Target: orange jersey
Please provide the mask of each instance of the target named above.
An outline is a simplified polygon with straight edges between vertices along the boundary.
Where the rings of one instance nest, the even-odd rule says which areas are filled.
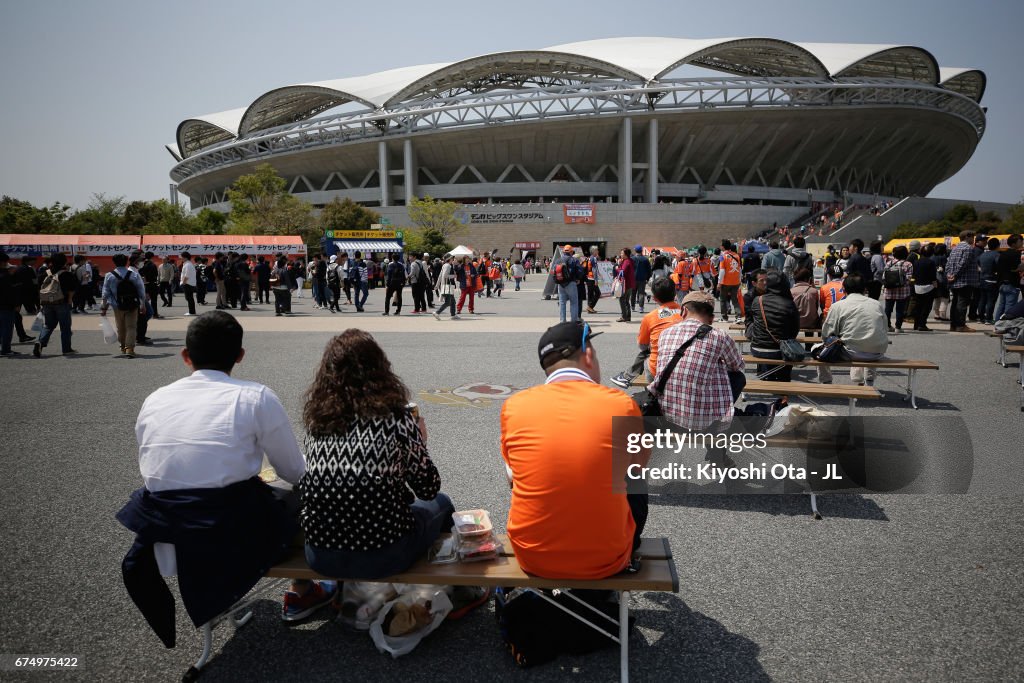
[[[679,304],[673,301],[665,304],[646,314],[642,320],[637,340],[639,345],[650,346],[650,355],[648,361],[648,366],[651,373],[655,373],[658,354],[658,339],[664,330],[682,321],[684,314]]]
[[[819,294],[822,310],[822,320],[826,317],[831,306],[838,301],[844,299],[846,296],[842,281],[832,281],[825,284],[820,287]]]
[[[722,261],[721,266],[722,270],[721,285],[730,286],[739,286],[741,282],[741,264],[738,256],[730,250],[722,253]]]
[[[674,273],[677,277],[673,278],[676,283],[678,291],[688,292],[691,287],[691,280],[696,271],[690,259],[678,260]]]
[[[629,563],[635,526],[625,495],[615,492],[610,466],[613,462],[612,416],[640,416],[639,410],[628,394],[588,381],[560,381],[524,390],[508,398],[501,410],[501,454],[512,472],[514,480],[506,532],[520,566],[530,574],[550,578],[581,579],[602,579],[622,571]],[[580,435],[579,425],[586,420],[588,428]]]

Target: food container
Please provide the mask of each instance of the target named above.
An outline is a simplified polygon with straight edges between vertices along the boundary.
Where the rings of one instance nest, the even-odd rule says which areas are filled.
[[[489,560],[497,557],[498,553],[498,544],[492,532],[484,534],[479,534],[468,537],[459,537],[457,548],[458,557],[460,562],[471,562]]]
[[[490,534],[493,528],[487,511],[482,509],[472,509],[474,510],[458,511],[453,514],[454,530],[460,537],[465,538],[479,535]]]

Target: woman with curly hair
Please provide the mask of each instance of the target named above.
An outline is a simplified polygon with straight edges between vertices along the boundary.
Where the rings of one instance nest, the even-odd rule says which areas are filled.
[[[306,396],[304,411],[306,471],[300,482],[301,525],[305,535],[305,555],[310,568],[326,576],[371,580],[402,572],[422,556],[442,532],[451,530],[454,507],[449,497],[440,491],[441,479],[427,451],[425,423],[408,409],[409,390],[394,372],[383,350],[368,332],[350,328],[328,342],[319,368]],[[296,582],[285,598],[285,620],[304,618],[331,597],[319,584]]]

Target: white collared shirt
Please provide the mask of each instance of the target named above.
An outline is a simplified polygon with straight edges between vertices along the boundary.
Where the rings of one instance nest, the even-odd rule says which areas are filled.
[[[180,282],[181,286],[187,284],[193,286],[197,284],[196,268],[193,262],[188,260],[184,260],[181,269]]]
[[[562,368],[550,374],[546,379],[545,384],[566,381],[585,381],[595,383],[593,379],[585,372],[577,368]]]
[[[199,369],[187,377],[154,391],[145,401],[136,422],[140,469],[147,490],[156,491],[195,488],[219,488],[251,478],[261,471],[264,454],[282,479],[293,484],[297,483],[305,471],[305,462],[297,443],[288,417],[278,397],[268,388],[258,383],[235,379],[220,371]]]

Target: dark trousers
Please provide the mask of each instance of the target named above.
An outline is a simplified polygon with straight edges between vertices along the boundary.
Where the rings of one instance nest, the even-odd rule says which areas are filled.
[[[928,293],[916,295],[917,303],[917,311],[914,320],[914,329],[918,330],[926,328],[927,319],[932,308],[935,297],[936,290],[934,289]]]
[[[895,308],[896,318],[895,325],[896,329],[901,329],[907,308],[908,298],[902,299],[887,299],[885,302],[885,312],[888,326],[892,327],[891,315]]]
[[[622,296],[619,299],[621,318],[627,321],[631,321],[631,312],[630,301],[635,289],[625,289]]]
[[[427,301],[427,308],[434,308],[434,291],[429,283],[424,283],[424,287]]]
[[[872,280],[867,283],[867,290],[869,298],[876,300],[879,300],[881,296],[883,285],[882,281]]]
[[[426,284],[421,280],[411,285],[412,295],[414,303],[414,312],[427,312],[426,291]]]
[[[485,277],[481,279],[485,287],[485,296],[489,298],[492,292],[492,284],[490,278]]]
[[[352,299],[351,291],[352,285],[351,283],[347,278],[343,284],[343,290],[345,294],[347,303],[352,304]]]
[[[983,282],[978,291],[978,296],[977,317],[984,321],[991,321],[993,318],[994,310],[999,292],[999,286],[996,282],[988,283]]]
[[[645,301],[645,292],[647,280],[643,280],[637,279],[634,290],[632,291],[631,300],[631,306],[635,308],[638,307],[640,312],[643,312]]]
[[[52,334],[59,325],[61,338],[62,352],[66,353],[71,350],[71,339],[72,333],[70,308],[68,304],[60,304],[56,305],[45,305],[41,308],[44,315],[44,324],[42,332],[39,337],[38,342],[41,348],[45,348]]]
[[[415,499],[409,507],[414,520],[414,527],[409,533],[390,545],[377,549],[358,551],[317,549],[306,544],[306,559],[311,568],[323,575],[356,579],[372,580],[402,572],[423,556],[440,534],[450,530],[453,525],[452,515],[455,509],[450,498],[445,493],[438,493],[434,500],[426,501]]]
[[[25,340],[32,337],[32,335],[27,334],[24,326],[20,306],[16,306],[14,309],[14,321],[13,319],[14,328],[20,341]]]
[[[792,365],[775,365],[757,364],[756,371],[758,378],[766,381],[791,382],[792,369]],[[781,350],[769,351],[765,350],[751,349],[751,355],[761,358],[782,360],[783,356]]]
[[[196,298],[197,302],[201,305],[206,305],[207,282],[203,280],[198,280],[196,288]]]
[[[237,307],[239,300],[239,284],[237,280],[226,280],[225,282],[227,305],[233,308]]]
[[[10,308],[0,309],[0,352],[7,354],[11,353],[14,330],[14,321],[16,317],[20,317],[21,314]]]
[[[340,303],[341,285],[340,281],[329,283],[328,282],[327,287],[330,293],[330,300],[329,305],[330,309],[340,312]]]
[[[170,282],[159,282],[159,291],[160,297],[164,305],[168,307],[172,306],[173,300],[173,284]]]
[[[275,300],[275,313],[278,314],[289,313],[291,309],[290,308],[291,292],[287,289],[281,288],[283,289],[274,289],[273,292]]]
[[[595,281],[593,280],[587,280],[587,304],[589,308],[593,309],[600,299],[600,290]]]
[[[581,318],[582,314],[583,305],[587,297],[587,290],[585,281],[577,284],[576,315],[577,320]]]
[[[400,313],[403,301],[403,286],[399,285],[395,286],[389,284],[386,289],[385,308],[385,313],[389,313],[390,309],[390,305],[392,301],[392,297],[394,297],[395,313],[396,315]]]
[[[188,309],[188,313],[191,315],[195,315],[196,311],[195,306],[195,300],[194,296],[195,290],[194,286],[187,284],[182,286]]]
[[[453,318],[456,314],[456,308],[454,294],[445,294],[440,296],[441,302],[436,312],[439,315],[444,312],[448,308],[450,308],[450,313]]]
[[[145,290],[148,297],[153,314],[154,317],[157,317],[159,295],[158,297],[159,288],[157,284],[153,284],[151,285],[146,285]]]
[[[153,315],[154,308],[150,305],[147,305],[147,315],[139,315],[136,324],[136,344],[143,344],[147,336],[148,328],[148,321]]]
[[[270,303],[270,285],[268,281],[260,281],[258,284],[258,301],[261,303]]]
[[[975,294],[976,287],[968,287],[951,288],[950,325],[951,330],[966,326],[968,311],[971,302]]]
[[[640,544],[641,537],[648,517],[648,493],[627,493],[626,497],[635,525],[635,529],[633,541],[633,551],[637,550]]]

